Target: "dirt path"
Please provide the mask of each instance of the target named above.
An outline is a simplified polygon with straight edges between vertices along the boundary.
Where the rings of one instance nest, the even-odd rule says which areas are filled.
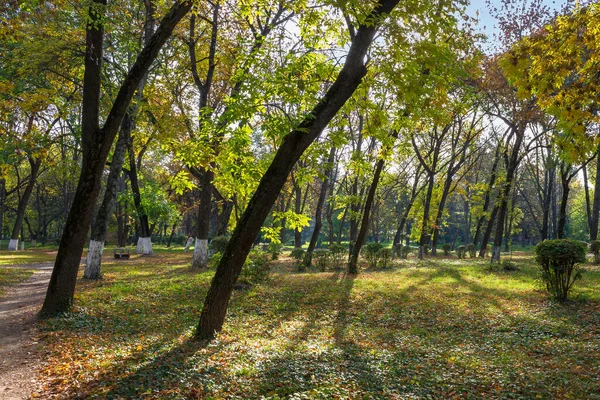
[[[24,282],[8,289],[6,297],[0,298],[0,399],[7,400],[28,398],[35,389],[35,382],[36,372],[43,359],[42,350],[35,339],[36,335],[35,318],[43,302],[51,272],[53,263],[34,264],[7,266],[2,267],[34,269],[35,273]]]

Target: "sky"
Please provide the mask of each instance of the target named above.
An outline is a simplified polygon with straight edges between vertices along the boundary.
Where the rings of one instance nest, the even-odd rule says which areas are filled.
[[[479,21],[478,25],[479,31],[487,35],[489,41],[493,40],[493,35],[497,30],[496,21],[490,14],[485,0],[471,0],[471,4],[467,7],[467,14],[472,17],[475,17],[477,12],[479,12],[478,17]],[[553,9],[561,9],[567,2],[567,0],[543,0],[543,3]],[[493,4],[498,6],[503,2],[500,0],[491,0],[492,5]],[[519,3],[522,1],[531,2],[528,0],[515,0]]]

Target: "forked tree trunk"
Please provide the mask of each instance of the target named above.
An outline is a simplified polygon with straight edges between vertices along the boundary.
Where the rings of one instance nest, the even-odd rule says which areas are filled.
[[[101,278],[101,263],[110,217],[113,212],[115,206],[118,187],[127,148],[127,141],[131,130],[132,122],[130,116],[126,115],[123,120],[118,138],[112,158],[109,174],[106,182],[106,186],[103,201],[99,209],[94,223],[92,229],[84,274],[84,278],[96,280]]]
[[[162,19],[161,25],[138,56],[121,87],[102,128],[99,127],[100,93],[101,82],[105,4],[104,0],[94,0],[94,5],[89,8],[89,19],[86,29],[86,48],[84,66],[82,112],[82,138],[83,156],[81,173],[64,229],[45,300],[40,314],[45,317],[69,310],[72,304],[80,261],[92,215],[92,209],[89,205],[95,203],[100,190],[101,179],[107,157],[122,120],[136,89],[167,39],[171,36],[173,29],[192,7],[192,1],[176,2]]]
[[[213,338],[216,332],[221,330],[233,288],[252,245],[293,167],[303,153],[318,136],[354,92],[367,72],[364,62],[364,58],[376,32],[378,20],[382,14],[387,14],[395,7],[399,0],[384,0],[377,4],[367,19],[371,25],[360,25],[352,42],[345,63],[336,80],[321,100],[297,127],[284,138],[273,159],[271,164],[263,176],[245,211],[236,227],[219,263],[204,303],[197,329],[196,336],[204,339]]]
[[[34,188],[41,163],[41,159],[37,159],[30,156],[28,158],[30,166],[30,178],[19,201],[17,210],[15,224],[14,224],[8,250],[18,250],[18,243],[19,235],[22,231],[23,221],[28,203]]]

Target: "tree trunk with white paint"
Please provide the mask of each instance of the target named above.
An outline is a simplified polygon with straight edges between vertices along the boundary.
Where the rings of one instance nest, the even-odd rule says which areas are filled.
[[[89,279],[96,280],[101,278],[101,261],[102,255],[104,248],[104,242],[102,241],[90,240],[87,256],[85,269],[84,274],[84,278]]]
[[[19,239],[10,239],[9,246],[8,245],[8,250],[10,250],[14,251],[18,250]]]

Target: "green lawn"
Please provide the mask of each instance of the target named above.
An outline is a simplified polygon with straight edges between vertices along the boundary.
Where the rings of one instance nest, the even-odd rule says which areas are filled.
[[[189,254],[160,252],[156,257],[136,257],[131,261],[105,262],[105,279],[98,282],[79,281],[74,312],[43,323],[43,337],[52,357],[40,376],[46,380],[45,393],[84,398],[110,398],[211,399],[240,398],[294,399],[371,398],[375,399],[448,398],[565,398],[600,399],[600,269],[590,266],[574,292],[572,302],[555,304],[541,288],[530,256],[514,256],[522,270],[510,273],[486,273],[486,262],[450,259],[418,262],[411,258],[390,271],[364,271],[354,279],[341,271],[297,273],[287,256],[276,262],[269,281],[234,294],[223,334],[209,344],[190,341],[213,271],[194,272],[189,269]]]
[[[32,270],[12,268],[4,268],[0,267],[0,298],[4,297],[6,293],[6,288],[9,286],[16,285],[25,280],[33,274]]]

